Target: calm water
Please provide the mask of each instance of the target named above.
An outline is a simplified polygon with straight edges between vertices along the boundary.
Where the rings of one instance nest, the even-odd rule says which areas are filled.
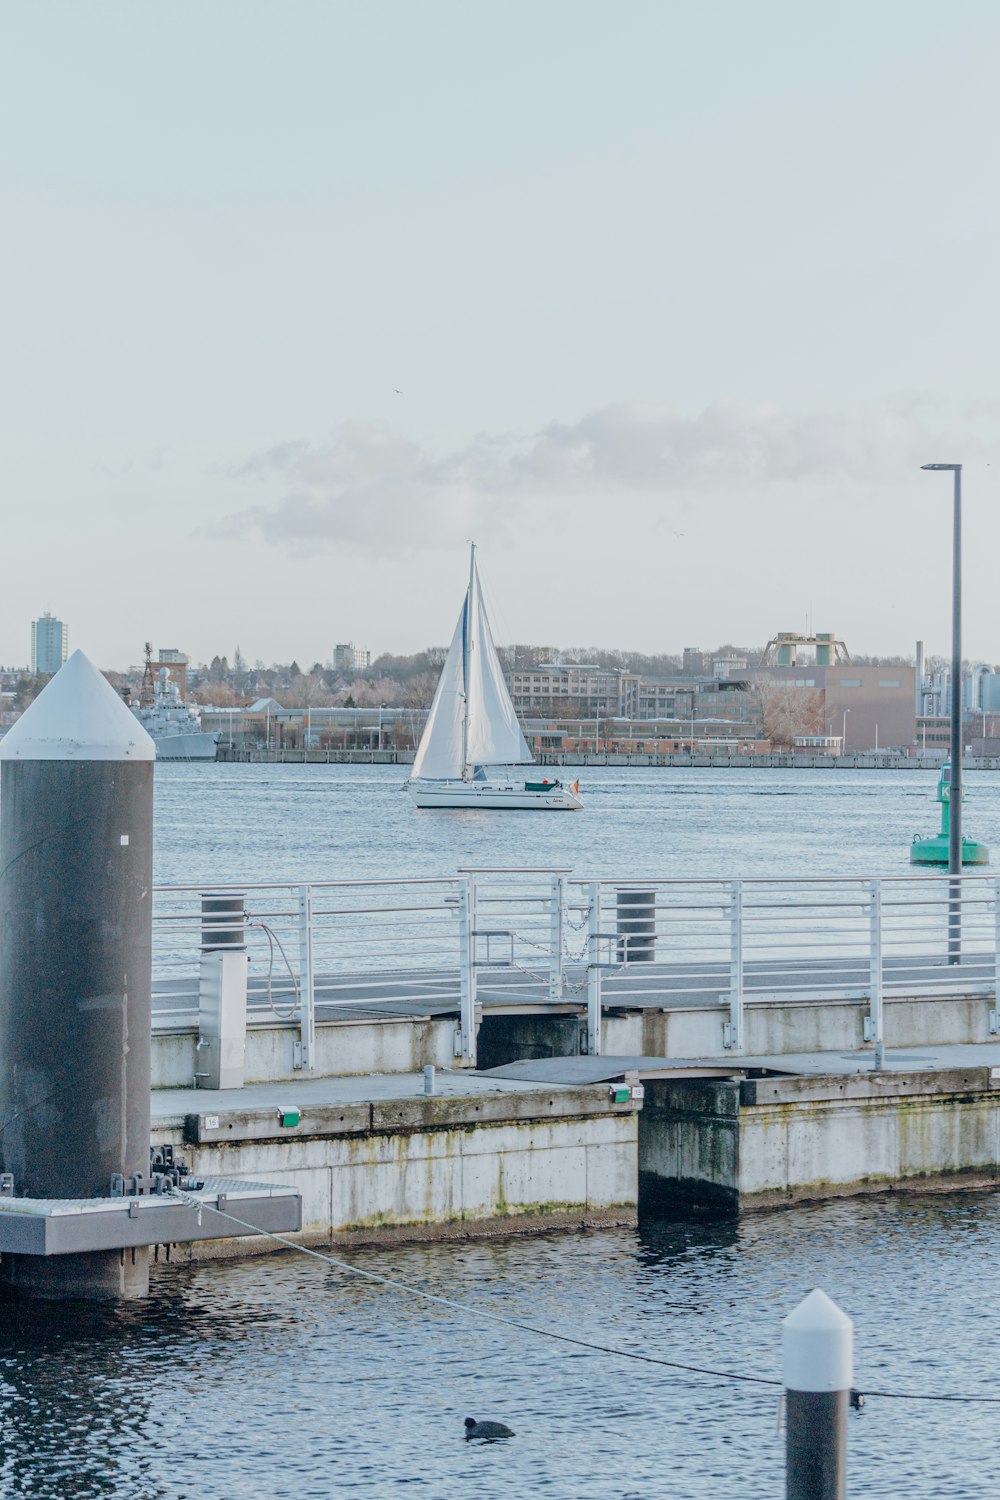
[[[773,1391],[664,1370],[531,1337],[419,1303],[301,1257],[283,1254],[243,1264],[159,1269],[150,1303],[115,1311],[0,1301],[0,1496],[183,1500],[420,1495],[433,1500],[522,1500],[782,1496],[783,1453]],[[354,1262],[486,1308],[626,1349],[773,1376],[780,1371],[780,1320],[813,1285],[822,1285],[856,1319],[859,1386],[994,1393],[1000,1357],[1000,1310],[992,1298],[1000,1241],[1000,1197],[964,1195],[824,1205],[757,1216],[741,1224],[694,1220],[618,1231],[352,1252]],[[157,770],[156,878],[161,882],[370,877],[392,873],[450,873],[460,864],[562,864],[584,873],[901,872],[912,833],[936,825],[933,773],[592,771],[585,776],[586,813],[569,816],[416,813],[394,768],[163,766]],[[996,1408],[872,1400],[850,1423],[852,1495],[989,1498],[998,1494]],[[1000,776],[973,777],[967,809],[969,831],[1000,848]],[[464,1416],[506,1420],[518,1436],[504,1445],[465,1444]]]
[[[535,1338],[418,1303],[312,1261],[288,1255],[239,1264],[160,1272],[151,1304],[115,1312],[3,1303],[0,1408],[3,1440],[0,1492],[9,1497],[101,1496],[122,1500],[237,1500],[241,1497],[397,1496],[627,1500],[783,1496],[783,1451],[773,1390],[672,1372]],[[1000,1313],[993,1297],[1000,1200],[962,1195],[821,1206],[757,1216],[738,1226],[700,1222],[465,1245],[424,1245],[354,1253],[355,1263],[399,1275],[435,1292],[619,1347],[769,1375],[780,1372],[780,1318],[815,1284],[823,1285],[856,1319],[860,1387],[995,1392]],[[921,1404],[873,1398],[849,1423],[852,1495],[989,1498],[996,1495],[996,1408]],[[504,1445],[465,1444],[461,1424],[467,1415],[505,1420],[518,1435]]]
[[[937,772],[639,769],[596,768],[580,771],[585,812],[565,814],[417,811],[402,788],[405,767],[185,765],[157,767],[155,876],[159,883],[375,878],[391,875],[449,875],[459,866],[569,866],[579,875],[719,875],[906,872],[912,836],[938,829]],[[1000,771],[969,777],[965,830],[1000,850]]]

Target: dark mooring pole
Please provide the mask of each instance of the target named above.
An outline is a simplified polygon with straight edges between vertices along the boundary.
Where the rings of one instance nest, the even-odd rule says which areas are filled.
[[[853,1323],[827,1295],[816,1288],[783,1320],[783,1360],[786,1412],[786,1500],[846,1500],[846,1437],[849,1396],[853,1381]]]
[[[16,1197],[75,1198],[109,1195],[113,1176],[148,1175],[150,1134],[150,1025],[153,742],[119,696],[83,653],[77,651],[0,742],[0,1163],[13,1177]],[[40,1295],[68,1297],[135,1297],[148,1291],[148,1250],[51,1256],[5,1255],[1,1272],[8,1283]]]
[[[925,470],[953,472],[952,625],[950,726],[950,777],[948,803],[949,833],[948,964],[961,964],[961,882],[963,849],[962,826],[963,756],[962,733],[962,544],[961,463],[935,463],[921,466]]]
[[[953,522],[953,585],[950,743],[951,765],[949,804],[949,865],[950,887],[949,910],[949,964],[961,963],[961,885],[963,846],[962,829],[963,763],[962,718],[962,563],[961,465],[954,465]]]

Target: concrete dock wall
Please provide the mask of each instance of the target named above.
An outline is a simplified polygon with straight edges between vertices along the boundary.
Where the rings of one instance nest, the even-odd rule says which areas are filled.
[[[745,1051],[748,1056],[850,1051],[864,1046],[864,1024],[869,1011],[868,999],[809,1001],[791,998],[748,1004],[745,1010]],[[728,1005],[716,1003],[710,1005],[638,1010],[605,1016],[601,1048],[607,1055],[638,1055],[692,1058],[715,1056],[723,1052],[723,1028],[729,1017]],[[885,1045],[898,1048],[985,1042],[991,1040],[990,1015],[996,1004],[992,995],[885,998],[884,1003]]]
[[[389,1237],[462,1236],[571,1225],[636,1222],[638,1142],[636,1106],[612,1104],[606,1086],[520,1093],[392,1099],[305,1107],[295,1128],[281,1126],[276,1108],[243,1108],[155,1119],[154,1144],[176,1144],[197,1175],[217,1175],[295,1185],[303,1195],[302,1243],[367,1242]],[[175,1248],[172,1259],[246,1255],[248,1242],[222,1240]],[[252,1243],[261,1252],[275,1247],[262,1239]]]
[[[456,1015],[435,1018],[318,1023],[314,1077],[342,1077],[418,1072],[424,1066],[455,1067]],[[863,1046],[868,1000],[799,1001],[784,999],[746,1006],[746,1054],[751,1056],[850,1051]],[[723,1028],[730,1015],[727,1004],[714,1003],[610,1012],[603,1019],[602,1052],[606,1055],[699,1058],[723,1055]],[[894,1048],[990,1042],[990,1014],[995,1005],[992,994],[962,997],[887,998],[884,1003],[886,1045]],[[548,1015],[491,1015],[487,1009],[481,1065],[494,1066],[523,1057],[578,1055],[585,1032],[585,1016],[556,1011]],[[293,1065],[298,1026],[274,1023],[250,1028],[247,1035],[245,1082],[290,1081],[304,1077]],[[156,1031],[153,1040],[153,1089],[190,1087],[198,1067],[197,1035],[191,1027]]]
[[[929,1073],[854,1074],[819,1078],[787,1077],[737,1081],[648,1081],[640,1131],[639,1166],[642,1200],[656,1206],[682,1201],[741,1212],[795,1201],[914,1188],[993,1187],[1000,1177],[1000,1069],[973,1068]]]
[[[432,1020],[365,1021],[316,1025],[316,1065],[309,1077],[346,1077],[378,1074],[419,1072],[424,1066],[455,1067],[456,1018],[448,1016]],[[244,1079],[247,1083],[301,1079],[305,1075],[295,1068],[295,1045],[300,1035],[298,1025],[270,1024],[248,1028]],[[197,1031],[190,1027],[155,1032],[153,1039],[153,1090],[191,1087],[198,1067]]]

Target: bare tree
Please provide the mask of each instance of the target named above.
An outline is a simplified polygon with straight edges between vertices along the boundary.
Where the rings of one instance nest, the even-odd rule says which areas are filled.
[[[216,682],[209,679],[204,679],[197,685],[197,701],[202,705],[220,707],[236,707],[244,705],[247,700],[244,695],[239,694],[228,682]]]
[[[303,708],[332,706],[338,702],[338,695],[332,692],[322,678],[312,673],[303,673],[299,671],[281,691],[282,706]]]
[[[779,682],[759,683],[756,689],[760,702],[764,734],[775,746],[790,746],[797,736],[822,735],[824,731],[824,695],[820,690],[798,687]]]

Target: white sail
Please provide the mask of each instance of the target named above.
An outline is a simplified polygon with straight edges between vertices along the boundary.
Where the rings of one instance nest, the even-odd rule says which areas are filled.
[[[482,595],[477,569],[473,560],[470,585],[467,686],[468,727],[466,745],[466,761],[471,766],[509,765],[534,762],[520,728],[497,655]]]
[[[467,600],[463,605],[414,761],[411,776],[432,779],[461,777],[464,769],[464,713],[465,709],[464,668],[465,628]]]
[[[468,777],[475,767],[533,763],[533,758],[519,726],[496,651],[482,596],[473,548],[469,587],[430,710],[410,778],[437,779]]]

